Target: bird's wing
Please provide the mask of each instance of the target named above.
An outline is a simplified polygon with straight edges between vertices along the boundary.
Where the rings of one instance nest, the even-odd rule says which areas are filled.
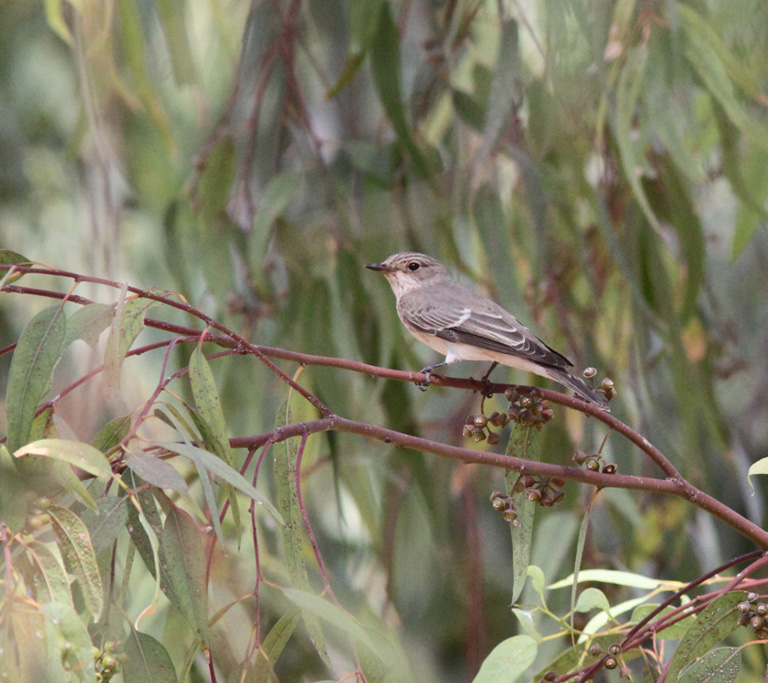
[[[462,288],[453,291],[455,296],[446,297],[444,291],[440,296],[439,305],[434,304],[436,297],[428,297],[428,292],[422,291],[419,297],[409,297],[410,301],[401,301],[401,314],[405,312],[409,323],[421,332],[434,335],[451,342],[469,344],[492,351],[524,358],[540,364],[562,369],[573,366],[569,360],[548,346],[513,316],[494,302],[468,289],[465,295]],[[472,308],[463,304],[468,301],[476,303]]]

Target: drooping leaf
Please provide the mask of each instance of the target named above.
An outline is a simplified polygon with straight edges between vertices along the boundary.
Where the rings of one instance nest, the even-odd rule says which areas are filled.
[[[27,444],[13,454],[18,458],[30,455],[43,456],[64,462],[83,470],[96,477],[107,479],[111,478],[112,474],[110,463],[102,452],[87,444],[80,442],[61,439],[45,439]]]
[[[187,483],[171,464],[159,458],[135,454],[128,452],[125,458],[125,464],[145,481],[159,488],[173,490],[179,493],[185,493],[188,488]]]
[[[104,594],[102,582],[89,532],[82,520],[74,513],[67,508],[51,505],[47,509],[60,551],[69,571],[74,575],[81,589],[87,608],[91,615],[94,622],[99,621],[104,605]]]
[[[105,371],[109,384],[114,387],[119,387],[121,371],[124,360],[133,343],[144,327],[144,317],[147,310],[157,302],[152,300],[134,298],[126,300],[122,298],[117,307],[105,348]]]
[[[8,376],[6,400],[8,438],[7,443],[8,449],[13,453],[27,442],[38,404],[49,390],[54,369],[60,359],[66,334],[66,319],[59,306],[52,306],[38,313],[23,331],[14,351]]]
[[[62,664],[74,679],[89,683],[95,680],[95,669],[93,655],[93,647],[87,630],[74,608],[68,603],[51,602],[42,605],[42,611],[45,616],[50,645],[58,652]]]
[[[79,339],[84,341],[94,349],[102,332],[109,327],[115,315],[115,307],[111,305],[93,303],[82,307],[69,316],[67,323],[67,332],[64,347],[68,347],[72,342]]]
[[[505,473],[507,495],[511,497],[517,517],[510,525],[513,554],[513,586],[511,603],[515,603],[522,593],[528,573],[533,539],[533,524],[537,504],[529,499],[525,492],[515,488],[519,478],[519,473],[510,470]],[[531,441],[533,430],[520,426],[516,426],[511,433],[506,451],[506,455],[524,458],[528,457],[532,454]]]
[[[406,117],[403,102],[400,74],[400,38],[389,3],[383,2],[380,6],[377,30],[370,49],[372,71],[375,84],[384,109],[400,142],[410,156],[415,168],[420,175],[425,177],[430,174],[429,164],[413,139]]]
[[[176,609],[185,617],[199,641],[204,644],[209,640],[207,611],[208,603],[203,535],[187,513],[173,506],[168,514],[159,539],[159,557],[162,569],[161,587],[171,586],[172,592],[164,591]]]

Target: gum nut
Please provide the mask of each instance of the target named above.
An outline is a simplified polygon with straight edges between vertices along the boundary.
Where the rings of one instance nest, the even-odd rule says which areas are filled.
[[[475,416],[474,421],[474,425],[478,428],[484,428],[487,426],[488,420],[485,415],[480,414]]]
[[[498,434],[494,432],[490,432],[487,437],[487,440],[489,444],[494,445],[500,442],[500,438]]]
[[[583,377],[587,379],[591,379],[595,377],[597,373],[597,372],[596,368],[590,366],[590,367],[585,368],[583,372]]]

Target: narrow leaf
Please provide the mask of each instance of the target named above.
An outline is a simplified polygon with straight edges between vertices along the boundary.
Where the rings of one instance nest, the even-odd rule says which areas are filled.
[[[121,442],[129,432],[131,424],[131,418],[128,416],[124,416],[113,419],[104,426],[93,439],[91,443],[92,446],[103,453],[107,453]]]
[[[48,593],[49,601],[63,603],[73,603],[68,579],[65,571],[57,558],[46,545],[38,541],[33,540],[27,546],[28,553],[37,568],[37,575]],[[35,598],[40,602],[46,601],[38,594]]]
[[[12,453],[27,443],[37,406],[49,389],[54,369],[60,359],[66,334],[66,318],[58,305],[45,309],[35,316],[22,333],[14,351],[9,372],[6,399],[8,439],[6,444]]]
[[[157,445],[170,451],[175,452],[198,463],[212,474],[230,484],[235,488],[239,490],[265,509],[278,523],[283,524],[283,519],[277,509],[257,490],[234,469],[209,452],[193,446],[171,442],[158,442]]]
[[[429,175],[429,168],[427,162],[411,136],[404,110],[400,79],[400,66],[399,33],[389,3],[383,2],[380,8],[377,31],[370,50],[373,78],[385,112],[400,142],[407,151],[418,173],[423,176]]]
[[[166,594],[180,613],[186,618],[199,640],[204,644],[208,642],[207,592],[203,536],[188,514],[174,507],[168,513],[160,538],[159,557],[165,581],[161,581],[161,587],[166,583],[172,587],[172,592]]]
[[[43,439],[29,444],[17,450],[13,455],[18,458],[29,455],[34,455],[47,457],[73,465],[98,478],[107,479],[112,478],[112,470],[109,462],[103,453],[88,444],[62,439]]]
[[[56,536],[60,552],[69,570],[75,577],[79,584],[88,610],[94,622],[99,621],[103,608],[103,586],[89,532],[82,520],[67,508],[50,505],[47,510],[50,517],[53,530]]]
[[[127,300],[121,300],[118,304],[115,316],[111,326],[105,349],[105,371],[109,384],[114,387],[119,387],[121,371],[124,360],[133,343],[144,327],[144,317],[147,310],[156,303],[151,300],[134,298]]]
[[[530,561],[533,537],[533,525],[536,507],[536,503],[528,499],[527,494],[521,490],[514,490],[519,478],[519,473],[512,471],[506,471],[505,476],[507,494],[511,497],[517,517],[510,525],[513,553],[513,587],[511,603],[515,604],[521,594],[524,587]],[[508,442],[506,452],[507,456],[528,457],[530,453],[530,441],[532,433],[531,429],[518,426],[513,430]]]
[[[346,633],[354,641],[362,644],[372,649],[372,644],[367,634],[360,624],[349,614],[330,602],[308,591],[290,588],[283,588],[283,593],[293,603]]]
[[[115,305],[93,303],[80,308],[69,317],[67,323],[67,334],[64,344],[65,348],[78,339],[84,341],[94,349],[102,332],[108,328],[115,316]]]
[[[145,481],[159,488],[173,490],[179,493],[185,493],[188,487],[186,481],[174,468],[171,464],[159,458],[134,454],[130,452],[126,454],[125,464]]]
[[[47,618],[48,623],[52,628],[48,631],[53,637],[49,642],[49,647],[53,646],[58,653],[62,664],[70,673],[70,680],[95,681],[95,669],[93,655],[93,648],[89,634],[74,608],[69,603],[48,603],[42,606],[42,611]]]

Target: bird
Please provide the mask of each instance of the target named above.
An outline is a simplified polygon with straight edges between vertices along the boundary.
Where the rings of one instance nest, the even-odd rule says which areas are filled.
[[[485,380],[498,363],[547,378],[573,391],[584,400],[608,411],[608,403],[581,379],[572,375],[568,369],[574,366],[567,358],[547,345],[510,313],[488,297],[459,283],[442,263],[430,256],[415,251],[392,254],[382,262],[366,264],[366,268],[380,272],[385,276],[396,298],[396,307],[400,320],[412,336],[445,356],[445,361],[422,368],[429,384],[431,371],[459,360],[492,361]]]

